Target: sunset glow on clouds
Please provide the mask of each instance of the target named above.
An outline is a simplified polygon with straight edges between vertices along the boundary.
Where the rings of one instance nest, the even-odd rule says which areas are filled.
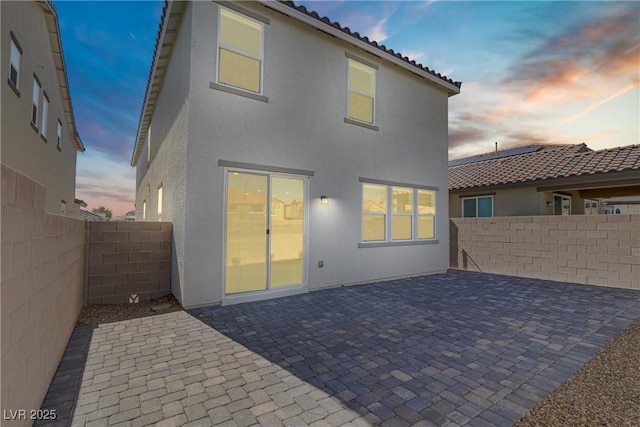
[[[463,84],[461,94],[450,99],[449,130],[450,158],[456,158],[493,150],[495,141],[502,148],[532,143],[585,143],[594,150],[640,143],[640,2],[537,2],[429,1],[395,2],[335,1],[304,1],[305,6],[385,45]],[[63,42],[78,129],[88,151],[78,157],[77,197],[86,201],[91,209],[103,204],[119,216],[134,208],[135,172],[129,165],[163,2],[148,2],[55,2],[61,24]]]

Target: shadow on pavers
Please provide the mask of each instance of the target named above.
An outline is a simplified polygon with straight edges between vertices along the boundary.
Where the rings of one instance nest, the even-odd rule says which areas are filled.
[[[70,338],[62,358],[51,383],[49,389],[41,406],[41,410],[45,410],[50,414],[55,410],[55,420],[38,420],[34,422],[33,426],[63,427],[69,425],[73,417],[73,413],[82,381],[83,375],[94,330],[98,326],[93,325],[76,327]]]

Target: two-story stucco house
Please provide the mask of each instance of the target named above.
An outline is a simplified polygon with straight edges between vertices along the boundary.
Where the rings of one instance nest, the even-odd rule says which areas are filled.
[[[136,202],[138,219],[173,221],[174,238],[172,291],[185,307],[217,303],[232,303],[294,294],[322,288],[445,271],[448,265],[448,223],[447,160],[448,98],[459,93],[461,85],[292,2],[218,2],[168,2],[162,19],[131,164],[137,168]]]
[[[47,191],[45,208],[47,212],[79,217],[80,201],[75,199],[76,165],[76,154],[85,150],[76,128],[69,90],[56,10],[50,1],[6,2],[1,3],[1,23],[2,33],[1,53],[2,57],[1,126],[1,161],[4,167],[8,167],[44,185]]]

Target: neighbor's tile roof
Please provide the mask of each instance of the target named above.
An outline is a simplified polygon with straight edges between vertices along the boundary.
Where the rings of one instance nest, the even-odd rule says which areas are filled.
[[[542,180],[592,175],[631,170],[640,170],[640,145],[633,145],[598,151],[591,150],[585,144],[569,145],[539,145],[540,149],[523,154],[482,160],[481,155],[477,161],[449,167],[449,190],[456,190],[497,185],[514,184]]]

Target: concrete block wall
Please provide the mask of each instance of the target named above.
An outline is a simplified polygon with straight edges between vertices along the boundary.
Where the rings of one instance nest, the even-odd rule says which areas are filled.
[[[2,192],[1,197],[1,273],[0,295],[1,341],[1,398],[2,410],[39,409],[74,327],[83,303],[83,269],[85,225],[83,220],[45,213],[46,187],[2,164],[1,169]],[[3,420],[1,425],[30,425],[31,421],[11,421]]]
[[[125,303],[154,299],[171,293],[171,254],[172,224],[165,222],[125,222],[88,222],[88,243],[86,295],[88,304],[102,304]]]
[[[476,218],[456,218],[450,220],[450,267],[455,268],[525,277],[634,289],[640,289],[640,215],[573,215],[569,216],[539,216]]]

